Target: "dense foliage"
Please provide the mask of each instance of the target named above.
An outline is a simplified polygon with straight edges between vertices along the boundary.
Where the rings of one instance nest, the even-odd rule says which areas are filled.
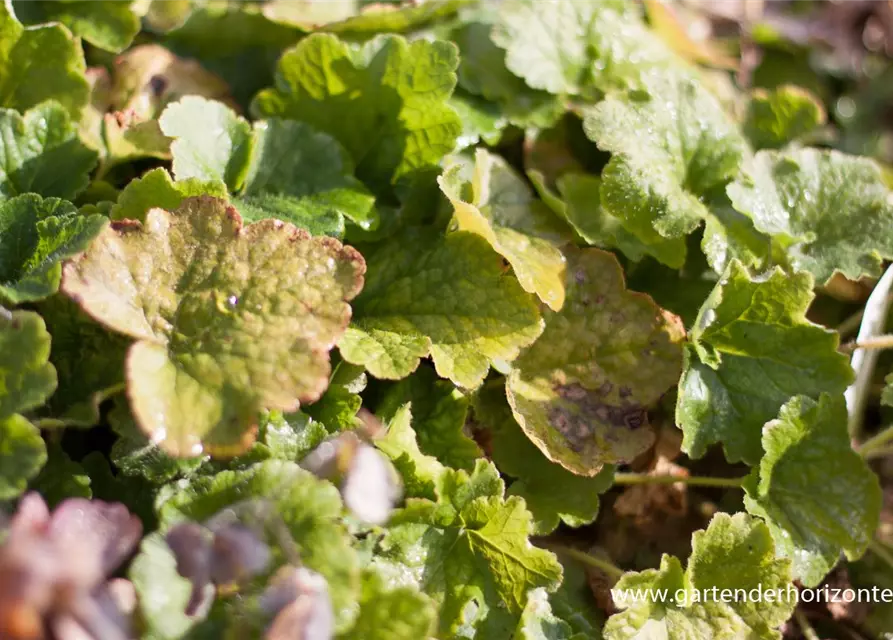
[[[5,2],[0,6],[0,505],[9,517],[0,533],[0,638],[117,638],[506,639],[818,637],[873,637],[893,626],[893,607],[849,608],[781,602],[701,601],[693,594],[715,589],[804,589],[824,584],[893,587],[893,533],[881,496],[890,483],[893,389],[882,382],[893,360],[875,349],[893,345],[884,333],[893,255],[892,147],[872,89],[893,73],[880,49],[859,50],[855,66],[839,68],[813,54],[841,52],[842,43],[797,39],[795,27],[829,18],[781,2],[772,16],[738,23],[726,39],[694,40],[686,25],[722,22],[687,6],[607,0],[436,0],[374,4],[358,0],[211,2],[185,0]],[[677,600],[632,601],[609,587],[671,590]]]

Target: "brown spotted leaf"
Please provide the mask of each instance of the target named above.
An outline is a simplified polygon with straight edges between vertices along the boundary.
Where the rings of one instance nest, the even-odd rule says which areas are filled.
[[[160,208],[149,211],[144,223],[121,221],[103,231],[88,251],[64,265],[62,290],[105,326],[137,340],[127,354],[126,369],[130,405],[141,428],[171,455],[195,455],[206,449],[223,454],[241,451],[251,442],[258,411],[263,408],[295,411],[301,402],[316,401],[327,386],[330,369],[328,353],[348,324],[351,312],[348,302],[361,290],[365,264],[358,252],[328,237],[313,237],[291,225],[269,219],[244,227],[240,215],[222,200],[205,196],[186,199],[173,214]]]
[[[528,436],[548,458],[578,475],[595,476],[605,464],[628,462],[651,445],[655,436],[648,426],[647,411],[679,378],[682,362],[681,339],[684,333],[677,318],[659,308],[648,295],[627,291],[619,264],[612,254],[595,249],[567,250],[566,302],[560,312],[543,311],[547,326],[543,334],[516,362],[505,387],[515,417]]]

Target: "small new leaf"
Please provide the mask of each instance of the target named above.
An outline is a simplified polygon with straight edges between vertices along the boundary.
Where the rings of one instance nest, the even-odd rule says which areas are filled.
[[[676,556],[663,555],[660,568],[625,574],[615,586],[613,593],[643,596],[638,601],[615,596],[615,605],[622,611],[610,617],[605,626],[604,635],[607,640],[632,640],[636,638],[750,638],[756,640],[774,640],[782,638],[778,628],[791,614],[796,604],[796,587],[790,583],[790,561],[776,558],[772,536],[764,523],[745,514],[730,515],[718,513],[705,530],[695,532],[692,539],[692,552],[685,572]],[[717,592],[743,590],[747,593],[756,588],[782,596],[772,602],[756,602],[741,598],[728,603],[710,596],[715,586]],[[663,590],[667,597],[660,597],[656,590]]]
[[[106,228],[87,252],[65,264],[62,291],[108,328],[138,340],[129,350],[126,363],[128,394],[134,415],[143,431],[172,455],[197,455],[205,449],[233,453],[244,450],[253,440],[260,409],[297,410],[299,403],[317,400],[328,384],[329,366],[328,353],[351,317],[348,302],[361,290],[365,265],[360,254],[330,238],[313,238],[294,226],[270,220],[243,227],[238,213],[219,199],[201,197],[188,199],[173,213],[160,209],[150,210],[143,224],[125,221]]]
[[[492,362],[513,360],[523,348],[535,340],[542,331],[542,321],[535,301],[523,290],[514,276],[504,273],[500,258],[480,236],[461,231],[442,236],[417,230],[410,230],[378,248],[369,258],[368,276],[364,292],[354,303],[354,319],[338,346],[347,362],[362,364],[377,378],[401,379],[416,370],[420,358],[431,355],[439,375],[467,388],[474,388],[484,379]]]
[[[804,315],[813,297],[813,280],[808,273],[787,274],[777,267],[764,278],[754,279],[740,263],[733,262],[702,307],[690,336],[691,344],[686,347],[685,366],[679,387],[675,419],[684,432],[683,450],[694,459],[703,456],[708,446],[721,441],[728,461],[743,460],[754,466],[762,456],[760,436],[763,425],[778,415],[780,407],[793,396],[800,394],[815,398],[822,392],[841,393],[850,382],[853,374],[846,357],[837,351],[839,335],[807,320]]]
[[[607,464],[629,462],[652,444],[654,436],[648,425],[647,411],[678,379],[682,361],[681,339],[684,333],[677,318],[660,309],[648,295],[627,291],[620,266],[612,254],[594,248],[567,252],[566,303],[560,312],[543,311],[547,328],[539,339],[519,357],[507,379],[506,391],[516,419],[532,442],[550,459],[574,473],[593,477]]]
[[[877,528],[882,499],[878,478],[861,457],[852,450],[847,430],[847,410],[842,396],[821,394],[817,401],[804,396],[796,396],[782,407],[778,418],[767,423],[763,429],[762,442],[766,453],[746,484],[745,506],[749,512],[766,520],[781,556],[792,560],[793,576],[808,587],[817,586],[837,563],[842,551],[850,561],[857,559],[865,552]]]
[[[880,167],[871,159],[846,155],[837,151],[806,148],[786,151],[761,151],[745,166],[744,173],[726,189],[736,209],[750,217],[758,230],[772,236],[774,245],[783,251],[793,269],[809,271],[821,285],[837,271],[854,281],[865,275],[880,275],[883,260],[893,257],[893,239],[887,231],[893,223],[893,196],[884,181]]]

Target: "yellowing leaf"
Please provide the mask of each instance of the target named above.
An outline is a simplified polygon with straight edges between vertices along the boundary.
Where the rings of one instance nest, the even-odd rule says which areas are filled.
[[[595,476],[605,464],[628,462],[651,446],[655,435],[648,427],[647,409],[678,380],[682,362],[682,329],[676,317],[660,309],[647,295],[626,291],[619,264],[611,254],[594,248],[569,252],[566,283],[567,301],[560,312],[543,312],[547,328],[537,341],[518,358],[507,380],[506,390],[515,417],[527,435],[548,458],[578,475]]]
[[[330,238],[314,238],[290,225],[269,219],[243,228],[240,215],[223,201],[209,197],[188,198],[173,214],[161,209],[150,210],[143,224],[125,221],[106,229],[87,252],[64,265],[62,290],[105,326],[137,340],[128,353],[126,365],[130,405],[141,428],[168,452],[177,455],[196,455],[204,449],[225,453],[243,450],[252,440],[260,409],[295,410],[300,402],[317,400],[327,386],[330,367],[328,353],[350,320],[348,301],[361,290],[365,263],[356,251]]]

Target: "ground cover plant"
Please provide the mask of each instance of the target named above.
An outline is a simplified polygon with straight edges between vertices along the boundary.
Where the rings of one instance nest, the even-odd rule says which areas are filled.
[[[233,638],[369,639],[883,638],[892,628],[893,581],[893,361],[887,315],[893,293],[893,81],[893,10],[888,2],[630,2],[619,0],[438,0],[372,3],[359,0],[5,2],[0,7],[0,637],[21,640]],[[788,593],[780,600],[722,599],[721,590]]]

